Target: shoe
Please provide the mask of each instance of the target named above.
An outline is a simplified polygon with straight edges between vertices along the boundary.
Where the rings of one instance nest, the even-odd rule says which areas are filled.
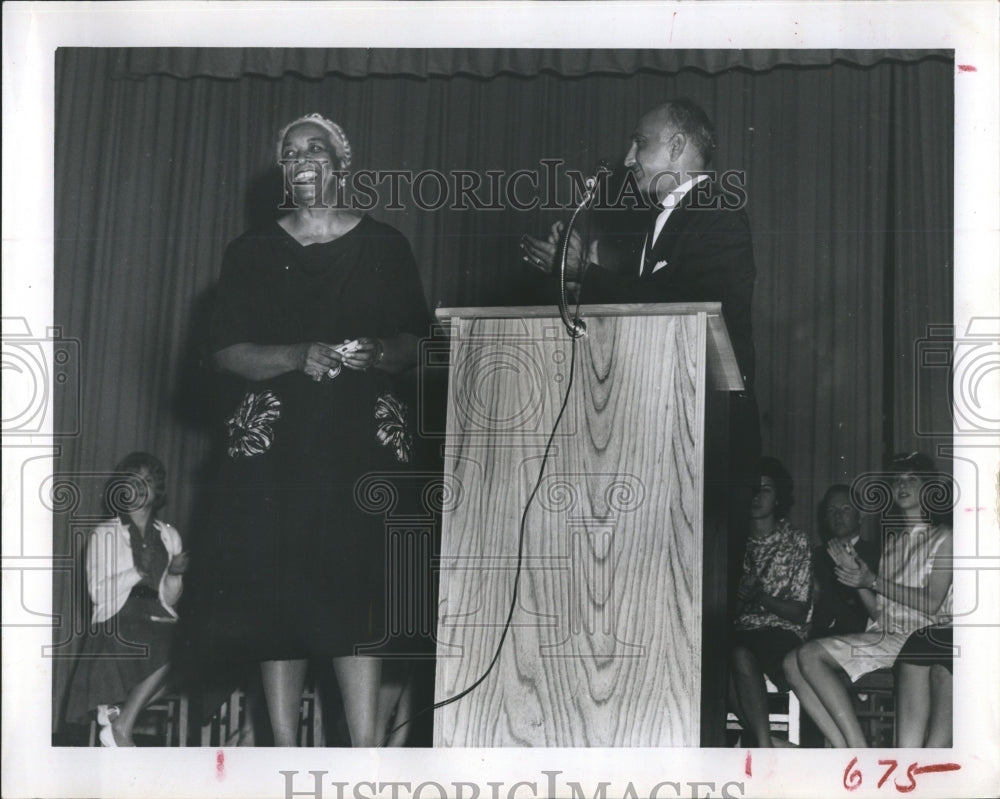
[[[117,705],[111,705],[103,704],[97,706],[97,723],[102,727],[107,727],[120,716],[120,707]]]
[[[102,726],[99,735],[99,741],[102,747],[112,747],[117,748],[117,743],[114,737],[112,726]]]

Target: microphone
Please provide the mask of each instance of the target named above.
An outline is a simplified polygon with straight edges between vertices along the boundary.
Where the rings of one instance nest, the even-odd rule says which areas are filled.
[[[581,318],[570,316],[566,296],[566,276],[568,251],[574,225],[580,212],[592,203],[601,178],[612,173],[607,159],[600,159],[595,174],[587,179],[584,184],[584,195],[572,214],[563,235],[560,263],[560,286],[559,307],[560,313],[564,326],[571,337],[575,339],[586,335],[587,325]]]
[[[597,186],[599,178],[603,175],[610,175],[612,171],[609,163],[607,159],[602,158],[598,163],[595,174],[587,179],[584,185],[588,192],[592,192]]]

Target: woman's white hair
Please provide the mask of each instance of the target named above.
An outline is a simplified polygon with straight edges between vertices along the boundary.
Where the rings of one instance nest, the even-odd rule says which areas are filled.
[[[280,165],[282,158],[282,146],[288,131],[299,124],[312,123],[324,129],[330,136],[331,141],[341,162],[341,168],[346,169],[350,166],[352,155],[350,143],[342,128],[336,123],[316,113],[310,113],[294,120],[285,125],[279,132],[276,145],[277,161]]]

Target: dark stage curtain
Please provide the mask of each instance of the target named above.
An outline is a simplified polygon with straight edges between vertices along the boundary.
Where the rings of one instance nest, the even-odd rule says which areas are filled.
[[[827,485],[871,469],[889,449],[930,450],[950,433],[947,374],[922,368],[916,352],[930,325],[950,325],[952,314],[953,61],[939,51],[457,51],[114,50],[62,48],[56,56],[55,319],[65,335],[81,341],[81,404],[57,403],[57,424],[78,414],[80,435],[63,441],[57,469],[82,485],[78,504],[55,517],[55,555],[71,554],[79,521],[100,513],[99,472],[133,449],[148,449],[165,460],[171,491],[165,515],[187,538],[197,534],[202,484],[212,448],[210,377],[197,366],[200,327],[225,244],[274,207],[273,136],[285,121],[315,110],[342,123],[355,147],[354,169],[468,171],[539,169],[542,158],[563,159],[567,168],[589,172],[601,157],[620,165],[638,115],[672,96],[693,96],[714,116],[719,140],[715,169],[744,169],[758,270],[755,322],[764,447],[787,463],[799,486],[792,519],[811,530],[814,504]],[[429,307],[523,303],[532,276],[519,261],[518,238],[568,216],[560,210],[421,210],[404,195],[403,210],[375,208],[372,215],[401,229],[414,247]],[[54,603],[65,624],[81,614],[80,585],[56,576]],[[54,715],[58,717],[72,662],[55,661]],[[533,197],[525,180],[519,196]]]
[[[589,49],[448,49],[296,48],[132,48],[116,51],[115,75],[141,78],[158,74],[182,78],[209,77],[237,80],[250,75],[278,78],[291,74],[316,80],[331,75],[364,78],[399,75],[414,78],[469,76],[491,78],[504,74],[532,77],[546,71],[564,78],[611,74],[631,75],[643,70],[664,74],[693,69],[712,74],[737,68],[760,72],[779,66],[828,66],[835,63],[869,66],[888,60],[910,62],[932,57],[950,61],[950,51],[885,49],[875,50],[657,49],[653,50]]]

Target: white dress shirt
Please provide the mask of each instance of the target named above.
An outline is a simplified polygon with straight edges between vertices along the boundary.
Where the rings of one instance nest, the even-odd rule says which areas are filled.
[[[685,195],[698,183],[709,178],[704,174],[700,174],[680,185],[668,194],[661,203],[663,209],[657,217],[654,228],[652,243],[650,243],[648,233],[639,264],[639,273],[642,274],[643,265],[647,248],[652,249],[662,230],[674,209],[678,206]],[[655,273],[659,269],[667,266],[666,262],[659,262],[653,266],[651,273]]]

